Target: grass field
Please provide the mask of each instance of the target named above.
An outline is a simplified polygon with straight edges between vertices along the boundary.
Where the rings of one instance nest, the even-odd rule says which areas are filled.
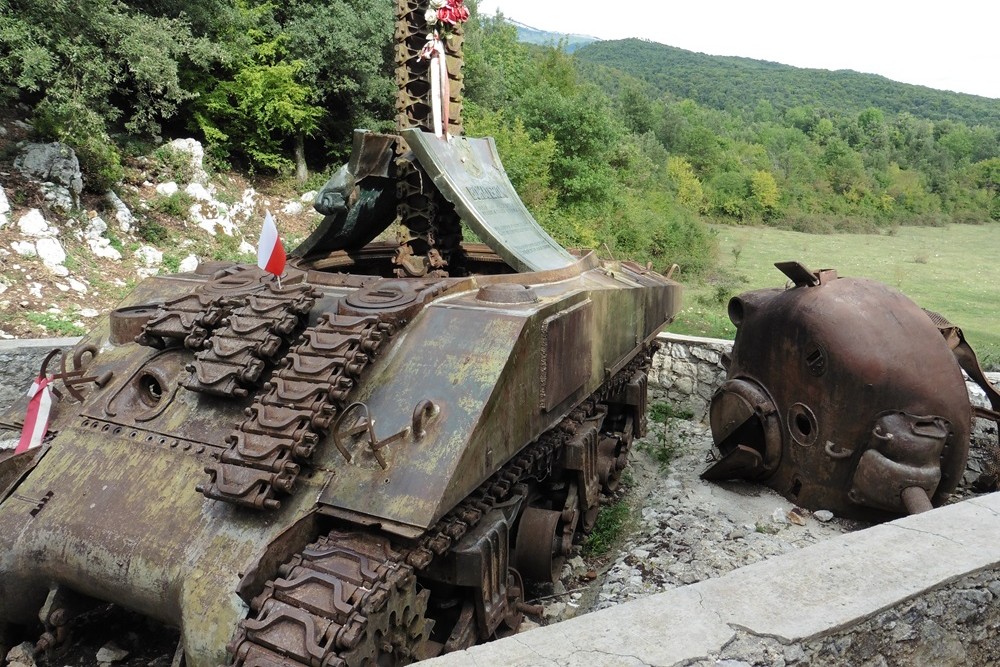
[[[725,314],[729,296],[751,289],[784,286],[787,278],[772,265],[777,261],[796,260],[812,269],[835,268],[840,275],[872,278],[897,288],[921,306],[938,312],[960,327],[983,361],[994,367],[1000,366],[1000,260],[996,255],[1000,249],[1000,224],[952,225],[945,227],[900,227],[891,234],[879,235],[849,234],[817,235],[754,227],[714,226],[719,242],[719,259],[716,273],[698,284],[686,284],[684,311],[670,330],[680,333],[732,338],[736,331]]]

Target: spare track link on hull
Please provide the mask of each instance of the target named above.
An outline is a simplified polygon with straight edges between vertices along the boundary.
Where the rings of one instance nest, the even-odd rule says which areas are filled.
[[[316,294],[307,283],[299,283],[278,288],[273,281],[255,285],[255,292],[246,292],[248,283],[242,281],[253,274],[249,272],[239,272],[208,282],[196,292],[163,304],[144,327],[135,342],[157,348],[164,348],[169,340],[179,340],[186,347],[196,352],[195,361],[186,367],[191,376],[181,382],[189,390],[221,396],[245,397],[285,349],[288,340],[300,331],[304,323],[304,317],[314,305]]]
[[[278,578],[265,584],[264,590],[251,603],[253,617],[242,621],[229,647],[233,667],[353,667],[384,664],[378,657],[394,656],[392,664],[405,664],[428,657],[425,646],[434,622],[424,619],[430,590],[416,591],[416,574],[448,551],[493,508],[507,498],[515,485],[531,477],[550,474],[555,454],[599,404],[620,390],[637,371],[649,369],[654,349],[651,345],[555,426],[522,451],[425,533],[413,547],[393,546],[387,537],[370,533],[331,531],[278,569]]]
[[[221,455],[218,462],[205,466],[211,480],[196,487],[207,497],[259,509],[276,509],[281,505],[274,495],[292,492],[302,463],[309,460],[315,447],[347,404],[347,397],[392,331],[392,327],[377,316],[357,317],[329,313],[322,316],[316,326],[306,329],[295,345],[281,361],[281,367],[255,396],[252,405],[246,410],[247,418],[225,439],[229,447]]]

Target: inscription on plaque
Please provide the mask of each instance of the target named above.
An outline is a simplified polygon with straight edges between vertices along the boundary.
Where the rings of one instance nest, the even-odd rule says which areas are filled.
[[[541,228],[522,203],[504,171],[492,139],[456,137],[444,140],[416,129],[407,129],[402,134],[422,165],[448,200],[454,204],[460,216],[487,245],[518,271],[538,271],[562,268],[574,264],[576,260]]]

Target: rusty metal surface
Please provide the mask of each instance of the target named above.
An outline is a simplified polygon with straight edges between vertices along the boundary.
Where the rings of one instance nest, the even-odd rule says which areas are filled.
[[[830,509],[839,515],[877,520],[943,503],[959,481],[968,455],[971,410],[959,365],[934,323],[918,306],[897,291],[873,281],[837,277],[835,270],[811,272],[795,262],[778,265],[795,284],[791,289],[748,292],[732,299],[729,314],[738,330],[726,381],[713,398],[710,415],[714,439],[722,458],[703,474],[708,479],[744,478],[762,481],[807,509]]]

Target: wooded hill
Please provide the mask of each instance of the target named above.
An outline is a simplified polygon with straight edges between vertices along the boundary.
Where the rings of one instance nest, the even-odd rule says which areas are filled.
[[[650,262],[663,271],[677,261],[688,276],[712,270],[715,240],[705,221],[770,225],[805,231],[882,231],[901,224],[987,223],[1000,218],[1000,125],[996,101],[909,86],[866,75],[810,71],[734,58],[714,58],[637,40],[592,43],[573,55],[559,47],[519,44],[517,28],[499,16],[479,16],[473,0],[466,0],[473,14],[464,29],[464,128],[470,136],[494,136],[508,173],[531,212],[562,244]],[[293,170],[319,184],[349,153],[352,128],[393,130],[393,4],[382,0],[210,0],[204,2],[117,0],[0,0],[0,109],[20,109],[38,140],[67,142],[80,156],[86,189],[99,193],[117,187],[137,156],[146,155],[165,139],[192,136],[205,144],[209,168],[291,178]]]
[[[734,110],[754,107],[761,100],[768,100],[779,112],[797,106],[811,106],[853,115],[873,106],[889,114],[906,113],[931,120],[955,120],[970,125],[988,125],[1000,128],[1000,100],[960,93],[942,91],[893,81],[881,76],[846,70],[835,71],[799,68],[772,62],[736,57],[714,56],[638,39],[591,42],[575,52],[589,77],[613,93],[618,76],[607,68],[628,74],[648,84],[656,94],[670,94],[682,99],[687,98],[712,108]]]

